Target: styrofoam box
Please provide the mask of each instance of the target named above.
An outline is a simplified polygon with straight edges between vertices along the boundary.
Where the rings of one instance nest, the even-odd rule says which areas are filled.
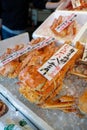
[[[74,46],[76,42],[79,41],[83,44],[87,43],[87,22],[86,22],[77,35],[74,40],[73,42]]]
[[[72,14],[73,13],[77,14],[77,16],[75,20],[77,21],[78,28],[77,26],[78,30],[78,32],[79,32],[83,25],[86,23],[87,19],[87,13],[86,12],[82,12],[74,11],[75,12],[71,11],[61,11],[55,10],[41,25],[33,32],[32,36],[33,38],[42,37],[46,37],[46,38],[51,36],[52,37],[53,37],[60,41],[74,40],[75,37],[67,36],[63,38],[60,37],[56,35],[51,31],[50,27],[52,24],[55,18],[57,18],[61,15],[64,16],[68,16]]]
[[[10,38],[4,39],[6,40],[1,40],[0,43],[0,55],[1,55],[5,52],[7,48],[12,48],[16,45],[25,44],[25,45],[29,43],[29,34],[26,32],[24,33]]]

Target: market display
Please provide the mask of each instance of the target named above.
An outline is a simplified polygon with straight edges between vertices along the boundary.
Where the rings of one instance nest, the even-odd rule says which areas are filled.
[[[86,0],[80,0],[74,1],[76,0],[71,0],[71,10],[86,10],[87,8],[87,4]],[[70,8],[69,7],[69,9],[70,9]]]
[[[21,70],[24,68],[31,58],[33,56],[34,52],[29,53],[31,52],[29,52],[22,54],[21,54],[24,50],[25,48],[25,53],[26,51],[26,49],[29,49],[30,45],[32,46],[32,45],[42,41],[46,38],[39,38],[35,40],[34,39],[34,43],[32,39],[31,43],[29,43],[29,47],[27,48],[23,44],[21,45],[17,45],[13,48],[7,48],[6,52],[1,56],[0,57],[1,63],[2,61],[0,69],[0,74],[5,77],[14,78],[16,78]],[[19,57],[14,59],[15,55],[17,57]],[[17,52],[19,51],[20,53],[20,57],[19,54]],[[13,56],[13,61],[12,59]]]
[[[7,87],[11,86],[11,90],[9,90],[14,96],[22,102],[22,99],[24,99],[23,103],[26,105],[29,104],[32,109],[35,113],[35,114],[39,113],[38,115],[42,114],[41,116],[45,120],[49,122],[53,129],[58,130],[58,125],[56,128],[55,122],[58,122],[55,118],[56,112],[60,111],[57,117],[63,115],[67,123],[68,124],[62,123],[63,129],[61,130],[65,130],[65,126],[69,126],[69,125],[66,119],[66,115],[73,114],[70,118],[70,120],[74,114],[76,121],[79,117],[79,120],[84,118],[87,122],[87,41],[86,39],[87,29],[85,30],[79,39],[74,42],[74,38],[80,33],[80,30],[87,21],[87,13],[79,12],[79,10],[83,10],[87,8],[87,1],[78,1],[80,5],[78,7],[78,3],[73,3],[77,1],[72,0],[70,4],[66,9],[69,10],[74,10],[70,12],[68,11],[61,11],[55,10],[40,26],[33,34],[33,39],[26,44],[17,44],[12,47],[7,48],[4,53],[0,55],[0,83]],[[20,110],[16,108],[16,105],[3,95],[1,91],[5,89],[1,88],[0,95],[0,124],[1,130],[5,129],[6,130],[12,130],[16,129],[21,130],[38,130],[31,122],[29,122],[24,113],[27,111],[26,107],[24,107],[25,111],[22,113],[20,108],[24,106],[19,102]],[[48,119],[51,115],[50,112],[54,114],[54,120],[51,122],[52,119]],[[75,126],[75,129],[73,124],[73,130],[77,130]],[[44,117],[45,110],[47,115]],[[6,94],[9,95],[8,91]],[[32,118],[28,115],[27,117]],[[61,123],[63,120],[60,119]],[[80,125],[78,122],[76,122]],[[87,129],[82,129],[85,130]]]
[[[38,43],[44,42],[45,38],[36,38],[38,39],[33,40],[29,43],[32,47],[35,43],[37,46],[38,47],[34,50],[25,54],[25,55],[18,58],[23,60],[20,60],[18,61],[21,61],[19,71],[16,72],[19,72],[15,75],[18,77],[20,87],[19,89],[21,94],[25,96],[29,101],[38,105],[41,107],[46,108],[52,109],[56,108],[65,112],[74,112],[78,111],[78,108],[76,104],[77,97],[76,99],[75,95],[68,95],[67,93],[64,95],[60,95],[61,91],[63,91],[63,80],[66,76],[66,72],[68,76],[68,72],[69,73],[80,76],[81,77],[87,78],[87,74],[86,72],[87,66],[85,65],[78,64],[78,67],[77,64],[80,58],[81,59],[82,58],[84,50],[84,46],[79,42],[76,43],[76,51],[70,44],[69,46],[70,42],[65,42],[64,45],[57,44],[55,40],[50,43],[50,44],[43,47],[43,46],[39,48]],[[4,66],[5,72],[9,72],[3,75],[2,70],[0,72],[1,75],[6,76],[6,74],[9,78],[10,73],[8,70],[9,63],[8,63]],[[48,68],[41,68],[41,71],[43,71],[43,74],[40,74],[38,71],[43,64],[47,62],[48,62]],[[55,61],[51,63],[51,59],[52,61],[53,59],[57,60],[57,69],[55,66],[55,69],[50,74],[50,68],[52,68],[52,63],[54,67],[55,65],[56,67]],[[48,79],[45,78],[44,75],[46,75],[46,73],[49,73],[48,78]],[[7,50],[6,55],[9,51],[11,54],[10,47],[8,52]],[[82,75],[77,71],[81,70]],[[11,64],[12,67],[14,67],[14,64]],[[58,55],[57,57],[53,57],[51,56],[55,56]],[[62,64],[64,64],[64,65],[61,69]],[[70,48],[70,50],[67,50],[67,48]],[[18,68],[15,68],[15,72],[16,70]],[[12,63],[13,61],[9,62]],[[58,69],[59,66],[59,71]],[[83,67],[84,69],[81,68]],[[50,79],[51,77],[51,81]]]
[[[77,24],[75,20],[71,20],[74,18],[72,17],[77,17],[75,15],[71,15],[71,19],[63,16],[59,16],[58,19],[55,18],[51,26],[50,27],[50,28],[53,32],[54,34],[61,37],[62,39],[62,37],[71,36],[69,35],[74,36],[76,35],[78,31],[77,32],[78,28],[77,30]],[[69,21],[66,20],[67,18],[68,20]]]
[[[57,8],[60,10],[67,10],[71,11],[69,10],[76,11],[86,11],[87,9],[87,1],[85,0],[71,0],[67,6],[64,5],[66,5],[65,1],[62,1],[61,5]]]
[[[23,59],[26,55],[23,55],[23,56],[11,61],[12,62],[10,62],[2,67],[0,67],[0,74],[4,76],[6,76],[10,78],[14,78],[17,77],[19,70],[20,65]],[[0,59],[1,61],[4,57],[4,60],[8,55],[17,51],[23,48],[25,46],[23,45],[17,45],[13,48],[7,48],[6,52],[1,56],[0,55]]]
[[[77,59],[81,58],[83,53],[83,49],[84,47],[78,43],[77,42],[77,47],[79,50],[78,52],[60,71],[51,81],[46,80],[43,76],[38,73],[37,69],[44,63],[43,58],[43,54],[44,54],[44,58],[45,60],[46,53],[44,53],[43,52],[45,48],[42,49],[42,54],[41,56],[41,51],[39,55],[34,55],[30,62],[29,63],[19,74],[19,81],[21,82],[20,85],[20,91],[29,101],[39,105],[40,106],[44,108],[55,109],[59,109],[65,112],[74,112],[79,111],[75,109],[78,109],[76,103],[77,97],[75,100],[75,95],[68,95],[66,92],[66,95],[62,95],[61,97],[61,91],[63,91],[63,80],[67,72],[72,74],[72,69],[75,64],[77,60]],[[51,45],[50,45],[46,47],[48,48],[50,46],[51,48],[48,52],[50,57],[50,51],[53,50]],[[74,74],[76,75],[75,72]],[[87,78],[87,77],[83,77],[86,78]],[[86,68],[85,69],[86,71]]]
[[[87,18],[87,14],[86,12],[82,12],[74,11],[76,12],[70,11],[61,11],[57,10],[51,14],[39,27],[40,28],[38,28],[34,31],[32,35],[34,39],[38,37],[53,37],[61,43],[61,42],[64,43],[66,41],[71,41],[73,42],[76,37],[81,29],[82,29],[83,25],[86,24]],[[82,19],[84,20],[81,20]]]

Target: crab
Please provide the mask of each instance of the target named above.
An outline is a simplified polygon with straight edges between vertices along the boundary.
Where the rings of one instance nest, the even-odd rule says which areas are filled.
[[[16,78],[18,75],[18,74],[21,70],[21,68],[22,70],[24,66],[25,67],[27,63],[27,61],[28,63],[30,58],[31,60],[32,54],[33,53],[28,52],[15,59],[10,62],[9,62],[3,66],[1,67],[0,68],[0,75],[4,77],[12,78]],[[19,44],[21,45],[17,45],[12,48],[7,48],[6,52],[2,55],[0,56],[0,60],[2,60],[3,58],[7,58],[5,57],[10,55],[8,54],[12,54],[12,53],[22,49],[25,47],[24,44]],[[34,44],[44,40],[44,38],[36,38],[38,39],[34,40]],[[33,45],[33,39],[30,44],[29,42],[30,45]],[[26,56],[26,61],[24,60],[25,58]]]
[[[58,45],[57,46],[56,41],[52,41],[49,45],[42,47],[43,48],[36,49],[14,60],[10,62],[4,66],[0,68],[1,69],[0,72],[3,76],[11,77],[12,78],[17,76],[19,81],[19,90],[20,94],[21,94],[32,103],[36,104],[37,105],[42,108],[47,109],[57,109],[61,110],[65,112],[77,112],[77,105],[76,107],[77,101],[77,97],[74,97],[76,96],[65,93],[66,94],[61,94],[63,90],[64,83],[63,81],[66,76],[68,73],[71,74],[72,70],[76,70],[74,69],[77,63],[77,60],[82,58],[83,53],[84,49],[84,46],[79,43],[81,42],[77,42],[75,47],[77,48],[77,52],[75,54],[65,65],[53,78],[52,80],[48,80],[42,75],[37,71],[45,62],[49,60],[49,58],[53,56],[63,45]],[[38,39],[33,39],[30,43],[32,47],[33,45],[43,41],[45,39],[43,38],[36,38]],[[12,49],[8,49],[8,50],[6,53],[6,55],[10,53],[11,53]],[[13,48],[14,51],[24,47],[22,46],[21,46],[16,49]],[[66,42],[63,44],[69,44],[72,42]],[[5,53],[4,55],[1,57],[4,57]]]
[[[14,60],[13,60],[10,62],[1,67],[0,68],[0,75],[6,77],[12,78],[13,76],[13,78],[16,77],[19,71],[18,72],[20,65],[20,59],[18,58]],[[4,59],[2,58],[7,58],[5,57],[12,53],[23,48],[24,46],[22,43],[21,45],[17,45],[13,48],[7,48],[6,52],[2,55],[0,56],[0,60]]]
[[[63,89],[63,80],[68,71],[74,66],[77,59],[81,58],[83,53],[83,46],[78,42],[77,41],[76,47],[78,50],[77,52],[68,62],[54,78],[50,81],[48,80],[40,74],[37,70],[40,66],[41,66],[61,47],[56,47],[54,43],[52,43],[49,45],[39,50],[36,50],[28,64],[27,63],[26,67],[21,70],[18,76],[19,82],[20,80],[20,85],[19,90],[22,95],[32,103],[34,103],[43,108],[48,109],[57,109],[61,110],[65,112],[76,112],[76,98],[74,96],[65,94],[66,95],[62,95],[60,94]]]
[[[57,18],[55,18],[51,26],[50,27],[51,31],[56,35],[62,37],[62,38],[68,36],[72,36],[70,35],[75,36],[77,33],[77,24],[76,20],[73,20],[66,28],[59,32],[56,30],[57,27],[62,24],[65,19],[65,17],[61,15]]]
[[[63,9],[70,10],[72,10],[77,11],[75,10],[79,11],[82,10],[80,11],[84,10],[82,11],[87,10],[87,4],[86,0],[79,0],[81,4],[81,5],[77,7],[73,7],[73,5],[71,1],[68,6]]]

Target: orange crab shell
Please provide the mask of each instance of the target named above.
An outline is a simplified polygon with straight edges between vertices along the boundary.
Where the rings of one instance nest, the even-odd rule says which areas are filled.
[[[0,67],[0,75],[6,77],[10,78],[14,78],[18,76],[18,74],[21,70],[22,69],[24,68],[31,58],[32,57],[32,53],[30,52],[28,52],[19,57],[6,64],[2,67]],[[12,48],[7,48],[5,53],[2,55],[0,57],[1,60],[10,54],[12,54],[12,53],[24,48],[25,47],[24,44],[19,44],[21,45],[16,45]],[[40,42],[44,40],[46,38],[38,38],[34,40],[32,40],[30,44],[32,45],[38,43],[36,42]],[[25,60],[26,59],[28,60]]]
[[[21,63],[20,65],[21,58],[23,60],[25,56],[25,54],[22,58],[22,56],[19,58],[15,58],[17,59],[13,60],[10,62],[6,64],[2,67],[0,67],[0,75],[5,77],[14,78],[18,75],[20,68]],[[13,48],[7,48],[6,52],[1,56],[0,57],[1,60],[10,54],[23,48],[24,46],[22,43],[21,45],[17,45]]]
[[[75,20],[73,21],[72,22],[72,23],[65,28],[65,29],[60,32],[57,31],[56,28],[57,27],[61,24],[62,24],[63,20],[64,22],[64,17],[63,16],[59,16],[57,20],[57,18],[55,18],[51,26],[50,27],[50,28],[54,34],[58,36],[63,37],[70,35],[73,35],[71,36],[76,35],[77,31],[77,25]]]
[[[75,107],[72,107],[75,105],[75,101],[74,97],[71,97],[67,95],[65,95],[65,97],[56,98],[56,96],[60,95],[61,89],[62,91],[63,80],[68,70],[73,67],[75,63],[78,58],[81,58],[83,52],[82,47],[81,47],[79,42],[78,41],[76,48],[78,48],[78,50],[77,52],[70,60],[61,70],[51,81],[49,81],[43,77],[40,73],[37,72],[37,68],[41,66],[44,63],[42,63],[38,65],[35,59],[35,58],[32,57],[31,61],[29,62],[28,66],[27,66],[20,72],[19,77],[20,83],[21,81],[19,92],[23,95],[31,102],[39,105],[40,107],[54,109],[54,108],[58,108],[59,109],[67,112],[71,111],[75,111],[76,110]],[[44,56],[46,55],[44,52]],[[49,52],[51,51],[50,49]],[[41,52],[40,55],[41,57]],[[32,64],[33,61],[33,66]],[[35,64],[34,62],[35,60]]]

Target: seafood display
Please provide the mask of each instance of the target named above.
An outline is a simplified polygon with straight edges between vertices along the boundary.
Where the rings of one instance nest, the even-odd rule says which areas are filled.
[[[76,2],[73,1],[75,0],[71,0],[72,8],[72,10],[86,10],[87,8],[87,4],[86,0],[79,0]]]
[[[50,28],[53,32],[54,34],[60,36],[61,37],[70,36],[68,35],[75,36],[77,33],[77,24],[76,20],[74,20],[66,26],[64,27],[66,28],[60,30],[56,29],[59,28],[61,26],[63,26],[64,23],[63,22],[65,21],[66,17],[62,16],[57,17],[59,18],[55,18],[51,26],[50,27]],[[61,27],[61,28],[62,28],[62,27]]]
[[[45,129],[54,130],[75,130],[82,129],[87,130],[87,35],[86,37],[87,31],[86,27],[87,25],[87,12],[86,14],[87,6],[87,0],[72,0],[66,2],[66,3],[62,1],[60,6],[48,17],[32,35],[33,39],[29,42],[29,37],[19,37],[17,41],[14,36],[12,40],[7,39],[7,42],[3,40],[1,44],[0,57],[0,128],[5,129],[10,129],[11,127],[14,129],[26,129],[37,130],[37,128],[45,130]],[[70,2],[68,6],[66,8],[67,2]],[[80,2],[80,5],[77,3]]]
[[[39,73],[38,71],[37,73],[37,69],[46,61],[58,50],[59,47],[60,49],[60,45],[58,48],[55,43],[56,42],[52,42],[50,45],[46,46],[45,47],[40,49],[33,52],[32,53],[32,57],[31,59],[22,71],[21,70],[18,76],[18,80],[19,78],[20,84],[23,86],[27,86],[24,89],[25,92],[24,93],[27,97],[30,90],[30,94],[31,93],[29,97],[31,101],[37,103],[35,102],[39,103],[40,101],[39,102],[40,97],[40,93],[44,94],[45,97],[46,95],[47,88],[43,86],[45,85],[47,80],[40,74]],[[50,92],[53,88],[54,87],[50,87],[48,91]],[[20,90],[22,93],[23,88],[21,86]],[[39,92],[39,91],[42,87],[42,92]],[[34,42],[36,41],[35,39]],[[25,60],[26,62],[26,57]]]
[[[32,58],[30,57],[32,56],[28,56],[29,52],[27,53],[26,53],[15,59],[1,67],[0,68],[0,75],[5,76],[3,77],[15,78],[19,75],[18,74],[20,71],[25,65],[25,63],[29,61],[29,57]],[[9,54],[15,53],[15,52],[24,48],[25,46],[22,44],[18,45],[17,45],[13,48],[7,48],[6,52],[1,56],[0,55],[0,60],[5,59],[8,55],[9,57]],[[39,37],[37,40],[38,42],[44,40],[44,38],[39,39]],[[25,59],[28,59],[28,61],[23,60],[26,58],[24,57],[28,57]],[[32,41],[31,44],[32,46]]]
[[[76,0],[71,0],[68,5],[68,6],[63,5],[65,4],[65,0],[60,6],[60,7],[57,8],[60,10],[66,10],[79,11],[86,11],[87,9],[87,1],[85,0],[80,0],[74,1]]]
[[[70,73],[70,71],[74,66],[78,58],[79,60],[82,56],[84,48],[79,42],[77,42],[76,47],[77,49],[78,47],[78,51],[71,59],[61,70],[54,78],[50,81],[45,78],[37,71],[39,67],[51,57],[55,51],[59,50],[60,47],[56,47],[54,43],[50,44],[50,45],[43,48],[37,51],[37,49],[30,61],[23,70],[21,70],[18,76],[18,78],[20,82],[20,86],[19,90],[21,94],[25,97],[31,102],[36,104],[43,108],[53,109],[57,109],[61,110],[65,112],[74,112],[79,111],[76,109],[78,109],[76,105],[77,99],[75,96],[64,94],[66,95],[61,95],[61,91],[63,91],[63,79],[65,78],[66,74]],[[47,50],[49,51],[46,51]]]
[[[47,38],[49,37],[53,37],[61,43],[61,42],[64,43],[66,41],[71,41],[73,42],[76,37],[80,32],[80,31],[86,23],[87,19],[87,18],[86,14],[87,15],[86,11],[78,12],[80,11],[74,11],[54,10],[56,11],[52,13],[39,27],[40,28],[38,28],[33,32],[32,37],[35,39],[39,37],[43,37]],[[81,20],[82,19],[84,20]]]
[[[71,48],[71,51],[65,55],[63,60],[63,55],[62,56],[62,59],[59,60],[57,56],[57,60],[58,64],[62,63],[65,64],[55,76],[53,71],[52,76],[53,74],[53,76],[51,80],[49,80],[41,74],[38,70],[41,66],[43,66],[46,62],[50,63],[52,62],[49,62],[54,59],[56,58],[51,58],[55,53],[55,55],[59,55],[60,58],[61,56],[62,55],[60,55],[56,53],[60,51],[60,54],[62,54],[68,49],[65,49],[70,47],[68,46],[71,46],[71,42],[67,42],[67,41],[62,45],[57,43],[55,40],[50,42],[50,44],[40,47],[39,48],[38,43],[42,43],[47,39],[43,38],[38,38],[36,39],[32,39],[29,45],[33,47],[35,44],[38,47],[33,50],[24,54],[12,61],[7,63],[7,64],[0,68],[0,74],[3,76],[13,78],[17,77],[19,81],[19,92],[32,103],[36,104],[41,107],[47,109],[57,109],[61,110],[65,112],[78,112],[78,105],[77,100],[79,100],[75,95],[65,94],[61,94],[61,92],[65,90],[66,91],[64,87],[64,81],[63,83],[64,77],[65,79],[67,75],[75,75],[85,79],[87,79],[87,65],[82,63],[80,63],[80,61],[83,55],[84,49],[84,45],[83,45],[79,42],[77,42],[75,47],[76,51],[74,55],[69,59],[69,57],[75,50],[72,49],[74,48]],[[14,51],[17,51],[24,47],[23,45],[18,46],[18,44],[16,47],[12,49],[8,48],[6,52],[0,57],[2,58],[6,56]],[[47,73],[48,69],[46,67],[45,70],[44,74]],[[49,68],[51,68],[52,64],[56,64],[53,61]],[[66,46],[64,50],[63,47],[65,46]],[[57,68],[55,71],[56,71],[59,69]]]
[[[56,41],[55,40],[50,43],[50,44],[45,46],[41,48],[37,48],[27,53],[8,63],[2,67],[0,69],[0,74],[6,77],[6,76],[12,78],[18,77],[20,87],[19,88],[20,93],[25,97],[31,102],[36,104],[43,108],[53,109],[57,109],[61,110],[65,112],[75,112],[77,108],[75,104],[76,104],[77,99],[72,95],[67,95],[67,93],[64,95],[60,95],[61,91],[63,91],[63,80],[66,76],[67,73],[77,75],[81,77],[87,78],[87,74],[86,72],[87,66],[85,65],[78,64],[78,62],[77,61],[82,58],[84,50],[84,46],[78,42],[76,43],[76,47],[77,51],[71,59],[67,62],[66,63],[67,59],[69,57],[63,56],[67,58],[65,58],[60,60],[59,63],[61,61],[65,63],[66,62],[63,68],[60,69],[60,70],[50,81],[48,80],[41,74],[37,71],[42,65],[46,62],[58,51],[65,45],[70,45],[71,42],[65,42],[64,45],[57,45]],[[16,51],[24,47],[23,46],[23,45],[18,46],[18,44],[16,47],[12,49],[8,48],[6,52],[0,57],[2,58],[6,55],[12,53],[13,50]],[[45,40],[45,38],[39,38],[35,39],[32,39],[30,43],[28,43],[32,46],[37,44]],[[70,53],[66,55],[69,56],[71,52]],[[64,53],[63,51],[60,53]]]
[[[0,75],[5,76],[10,78],[14,78],[17,77],[19,71],[20,65],[21,62],[24,56],[18,58],[14,60],[13,60],[7,64],[2,67],[0,67]],[[25,46],[23,45],[17,45],[13,48],[7,48],[6,52],[1,56],[0,55],[0,60],[1,60],[10,54],[19,50],[23,48]]]

